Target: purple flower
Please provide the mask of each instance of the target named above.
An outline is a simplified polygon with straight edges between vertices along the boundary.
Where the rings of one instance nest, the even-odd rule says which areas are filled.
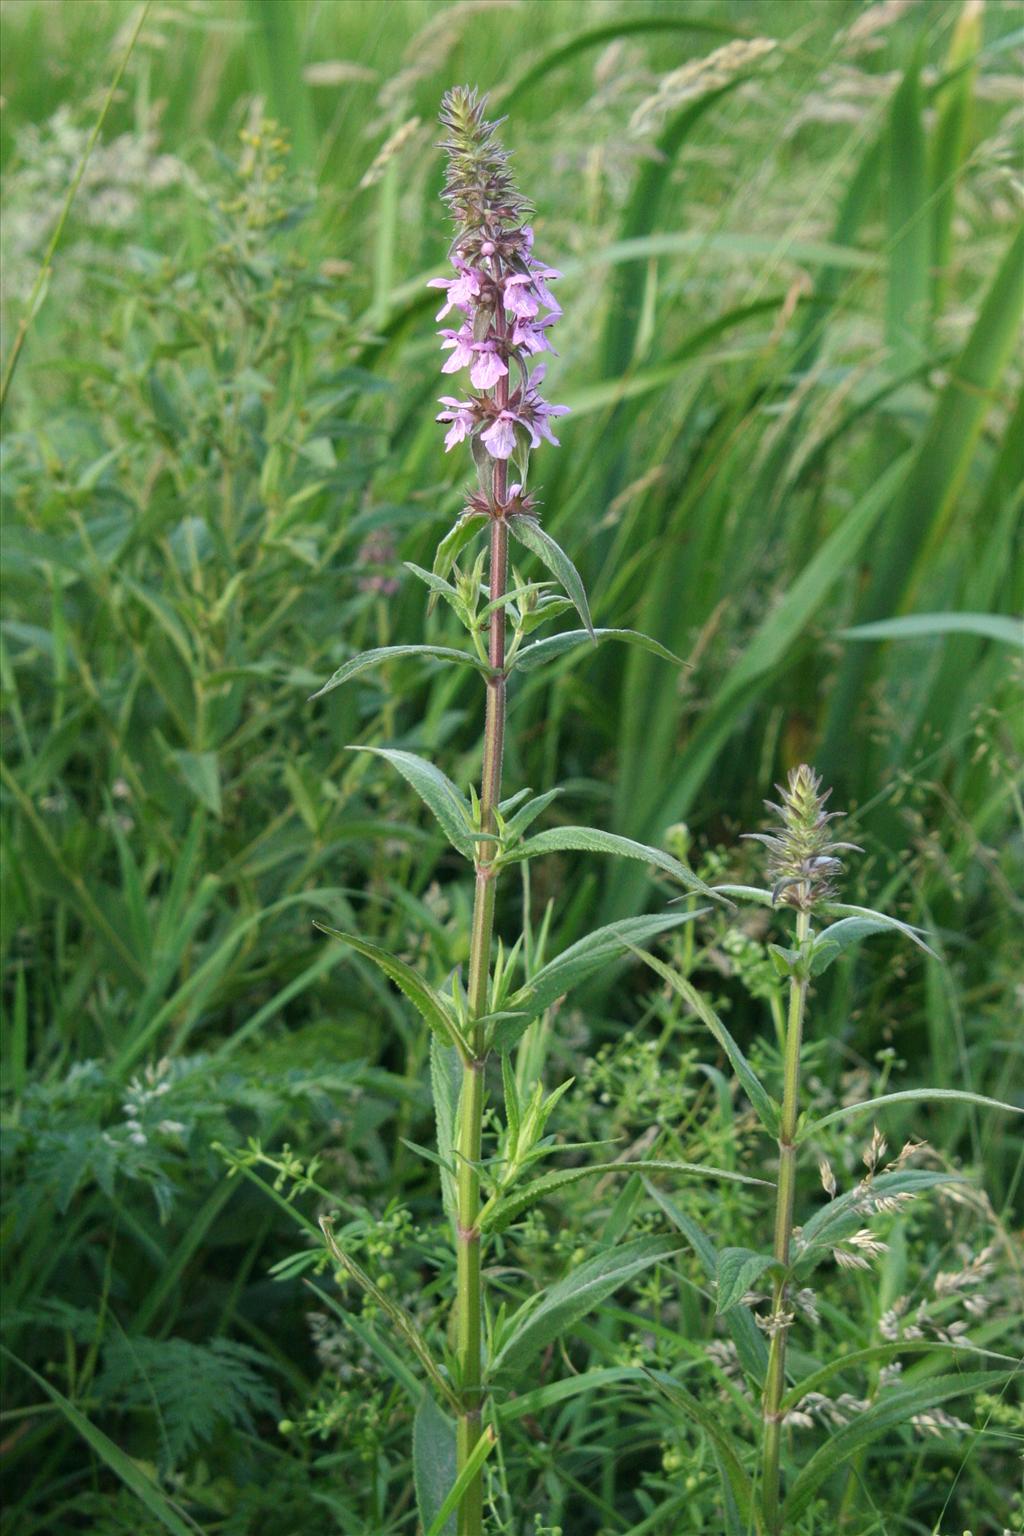
[[[550,418],[569,414],[569,408],[564,405],[551,405],[542,399],[537,389],[546,372],[546,365],[542,362],[535,367],[518,409],[518,418],[530,431],[532,448],[538,447],[542,438],[559,447],[559,441],[552,433],[548,424]]]
[[[475,389],[488,390],[494,387],[500,378],[508,375],[508,367],[498,353],[496,341],[485,340],[473,344],[476,356],[470,371],[470,378]]]
[[[461,311],[453,328],[441,329],[445,375],[468,367],[472,393],[466,401],[444,396],[438,420],[447,423],[446,449],[478,436],[492,460],[509,461],[521,441],[558,443],[551,430],[551,419],[567,413],[567,407],[547,404],[538,391],[545,372],[541,363],[528,375],[530,362],[554,349],[548,337],[562,310],[548,285],[562,274],[534,255],[534,230],[526,220],[529,208],[519,196],[508,169],[507,156],[495,138],[497,125],[484,119],[484,102],[473,92],[460,88],[445,95],[440,119],[449,132],[447,172],[443,196],[455,219],[455,238],[449,250],[455,276],[433,279],[430,286],[445,292],[439,322],[453,310]],[[478,493],[492,511],[504,495],[503,475],[498,475],[491,490]],[[517,507],[529,500],[525,492],[512,499]]]
[[[539,308],[537,297],[530,291],[533,281],[529,274],[513,273],[504,279],[504,303],[507,310],[521,318],[530,319],[537,315]]]
[[[437,321],[443,319],[453,307],[457,307],[468,313],[472,309],[474,300],[480,295],[480,274],[456,257],[454,263],[460,275],[454,279],[437,278],[430,280],[427,286],[446,290],[446,301],[436,316]]]
[[[445,448],[446,452],[464,440],[473,428],[476,420],[474,409],[470,402],[461,402],[453,397],[440,397],[440,402],[450,408],[437,415],[436,420],[453,423],[445,437]]]
[[[470,326],[464,324],[459,331],[444,329],[440,333],[445,339],[442,343],[443,348],[453,348],[452,355],[443,363],[442,373],[452,373],[472,363],[475,355],[472,330]]]
[[[515,449],[515,439],[514,424],[518,418],[510,411],[506,410],[501,412],[490,428],[481,434],[481,438],[492,458],[506,461]]]
[[[539,262],[531,260],[529,264],[531,269],[531,278],[534,290],[543,305],[554,312],[556,317],[561,315],[562,311],[561,306],[547,287],[546,280],[553,280],[561,277],[562,273]]]
[[[511,336],[512,344],[523,349],[526,354],[535,355],[545,350],[554,353],[554,349],[543,332],[557,321],[558,315],[550,314],[538,319],[529,320],[517,317]]]

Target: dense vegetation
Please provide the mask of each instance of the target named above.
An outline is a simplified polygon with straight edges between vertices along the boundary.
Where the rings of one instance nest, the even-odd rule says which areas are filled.
[[[9,0],[3,9],[3,365],[20,346],[4,409],[2,572],[5,1371],[2,1448],[10,1536],[196,1530],[228,1536],[416,1533],[411,1434],[420,1380],[388,1318],[327,1259],[317,1217],[443,1352],[455,1271],[438,1189],[427,1030],[373,965],[315,932],[314,918],[386,946],[438,985],[467,961],[473,880],[407,784],[350,744],[395,746],[434,759],[464,788],[481,775],[477,678],[418,658],[395,661],[310,705],[308,696],[360,649],[458,638],[443,604],[425,623],[421,568],[461,509],[467,466],[442,452],[433,292],[449,244],[435,116],[444,87],[463,78],[490,92],[547,255],[564,273],[552,396],[573,408],[536,469],[544,526],[573,554],[598,625],[646,631],[688,665],[604,643],[518,677],[511,695],[506,782],[562,790],[544,825],[586,821],[666,850],[708,881],[763,886],[763,797],[800,761],[822,773],[854,843],[843,895],[925,929],[938,961],[885,936],[852,948],[814,983],[802,1072],[814,1117],[899,1089],[958,1089],[1021,1105],[1021,538],[1020,6],[736,0],[371,0],[156,3],[145,16],[40,290],[39,267],[140,11],[117,0],[65,6]],[[908,1100],[873,1118],[839,1116],[820,1131],[797,1186],[803,1212],[825,1205],[818,1157],[846,1192],[912,1142],[921,1193],[883,1220],[868,1265],[826,1264],[790,1345],[796,1380],[827,1373],[785,1430],[792,1467],[845,1443],[792,1521],[793,1536],[1020,1531],[1021,1140],[1014,1117],[973,1103]],[[515,1305],[602,1245],[672,1233],[676,1252],[603,1300],[536,1359],[487,1468],[495,1533],[660,1536],[747,1530],[723,1489],[718,1428],[753,1448],[758,1408],[692,1232],[750,1250],[771,1245],[771,1207],[757,1185],[652,1176],[569,1183],[522,1214],[490,1261],[491,1302]],[[615,1143],[558,1161],[662,1158],[774,1179],[755,1117],[693,998],[632,958],[608,964],[523,1036],[520,1084],[574,1082],[547,1125],[561,1144]],[[720,908],[658,941],[657,954],[717,1012],[772,1093],[782,1089],[783,927],[768,911]],[[679,888],[653,867],[563,851],[502,882],[497,929],[555,955],[593,926],[664,908]],[[886,1390],[922,1389],[878,1439],[856,1434]],[[951,1351],[974,1388],[926,1406]]]

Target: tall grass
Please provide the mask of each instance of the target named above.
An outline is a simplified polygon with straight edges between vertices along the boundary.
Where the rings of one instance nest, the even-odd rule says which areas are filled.
[[[882,1089],[923,1082],[1019,1097],[1020,1045],[1011,1017],[1024,809],[1020,796],[1021,404],[1018,336],[1024,268],[1014,166],[1018,18],[1012,7],[924,1],[884,21],[880,7],[662,3],[234,5],[153,6],[62,231],[45,302],[31,318],[6,405],[3,471],[3,886],[8,1346],[48,1387],[12,1370],[4,1425],[13,1532],[167,1528],[297,1530],[326,1507],[340,1531],[414,1530],[401,1396],[381,1385],[386,1338],[313,1272],[313,1206],[329,1200],[372,1256],[413,1237],[419,1267],[395,1261],[395,1282],[439,1326],[444,1261],[425,1223],[434,1170],[410,1147],[429,1139],[426,1045],[399,998],[367,962],[315,944],[313,916],[401,948],[414,922],[435,980],[463,964],[470,891],[412,796],[380,785],[351,741],[443,755],[460,783],[480,776],[470,680],[412,660],[307,709],[316,684],[359,649],[423,638],[405,558],[423,565],[461,504],[458,473],[437,463],[430,299],[422,287],[446,243],[432,115],[450,78],[475,78],[509,116],[517,169],[544,208],[543,245],[565,274],[556,395],[574,407],[540,490],[552,534],[574,550],[599,625],[644,630],[689,664],[681,675],[641,651],[577,651],[522,679],[512,706],[510,780],[567,786],[551,817],[599,823],[742,877],[737,832],[756,824],[764,788],[797,761],[816,761],[851,817],[873,903],[929,927],[945,964],[931,969],[866,955],[833,967],[815,1002],[818,1038],[835,1042],[805,1069],[827,1109],[857,1080]],[[4,6],[4,358],[8,357],[79,158],[139,12],[118,0],[60,7],[23,0]],[[593,982],[564,1042],[534,1046],[614,1101],[576,1127],[581,1141],[669,1124],[667,1156],[723,1165],[745,1155],[744,1120],[686,1010],[622,967]],[[715,1519],[700,1436],[679,1440],[678,1413],[639,1436],[632,1406],[565,1398],[541,1382],[521,1418],[530,1512],[570,1530],[672,1531]],[[970,1105],[894,1115],[888,1133],[927,1135],[944,1165],[986,1170],[975,1204],[947,1208],[929,1260],[938,1273],[985,1227],[1012,1276],[1005,1232],[1020,1190],[1021,1150]],[[642,866],[596,871],[566,852],[501,893],[498,932],[525,913],[538,941],[562,948],[593,923],[637,915],[653,897]],[[959,1524],[1001,1531],[1012,1422],[993,1407],[950,1488],[924,1444],[916,1477],[885,1484],[909,1529]],[[748,987],[755,932],[720,929],[690,955],[735,1011],[730,1027],[769,1075],[781,1065]],[[638,1370],[629,1314],[608,1304],[585,1341],[584,1371]],[[566,1259],[588,1222],[621,1234],[641,1194],[633,1186],[566,1208]],[[659,1307],[677,1308],[703,1361],[696,1267],[671,1298],[637,1294],[662,1349]],[[640,1046],[620,1043],[621,1020],[657,1028],[676,1067],[650,1083]],[[878,1305],[902,1294],[907,1246],[927,1249],[928,1234],[910,1226],[886,1262]],[[863,1488],[885,1469],[853,1465],[843,1529],[874,1530]],[[224,1348],[237,1350],[233,1389],[191,1402],[181,1383],[217,1381]],[[715,1197],[724,1224],[751,1216],[742,1191]],[[860,1156],[838,1130],[830,1156]],[[982,1342],[1013,1352],[994,1322]],[[542,1409],[559,1439],[532,1433]],[[440,612],[427,639],[451,640]]]

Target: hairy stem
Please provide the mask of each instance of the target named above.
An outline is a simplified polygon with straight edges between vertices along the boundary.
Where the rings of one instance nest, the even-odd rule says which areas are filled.
[[[784,1086],[779,1137],[779,1165],[773,1254],[783,1271],[788,1270],[792,1232],[796,1167],[796,1130],[799,1111],[800,1055],[808,983],[806,978],[793,976],[791,980],[785,1047]],[[784,1319],[787,1285],[783,1272],[774,1281],[772,1315],[773,1324],[763,1402],[764,1433],[762,1491],[766,1536],[781,1536],[780,1483],[781,1403],[785,1385],[786,1323]],[[809,933],[810,913],[799,911],[796,932],[798,947],[801,951]]]
[[[478,846],[469,969],[468,994],[472,1061],[464,1067],[459,1109],[458,1158],[457,1347],[461,1409],[457,1429],[457,1467],[461,1471],[482,1434],[483,1393],[481,1367],[482,1306],[479,1166],[484,1102],[484,1026],[476,1022],[489,1011],[489,979],[497,871],[493,864],[498,845],[482,841]],[[489,618],[488,657],[492,672],[487,682],[484,748],[480,799],[482,832],[495,828],[495,812],[500,800],[506,707],[505,652],[506,627],[504,606],[497,607]],[[494,466],[490,554],[490,600],[500,599],[506,590],[508,557],[508,526],[496,509],[505,501],[507,468],[500,460]],[[483,1474],[478,1472],[462,1497],[457,1522],[458,1536],[482,1536]],[[507,380],[496,392],[499,405],[507,403]]]

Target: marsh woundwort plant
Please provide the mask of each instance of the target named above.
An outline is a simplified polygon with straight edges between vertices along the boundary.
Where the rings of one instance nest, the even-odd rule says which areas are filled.
[[[787,1278],[792,1240],[797,1147],[796,1138],[800,1104],[800,1056],[808,988],[812,966],[808,946],[813,915],[836,896],[835,880],[842,871],[841,851],[859,851],[854,844],[832,842],[829,825],[840,813],[825,811],[830,792],[821,793],[820,778],[804,764],[790,774],[787,786],[779,788],[781,803],[765,802],[781,823],[776,832],[746,834],[768,848],[772,903],[792,908],[796,913],[794,957],[788,959],[789,1003],[785,1033],[783,1093],[778,1133],[779,1159],[773,1251],[775,1263],[771,1312],[765,1322],[770,1342],[763,1401],[764,1418],[762,1492],[767,1530],[773,1534],[778,1528],[779,1460],[787,1333],[793,1317],[787,1311]]]
[[[781,829],[769,836],[771,888],[708,887],[678,857],[619,835],[576,824],[531,831],[560,791],[502,793],[507,694],[514,678],[578,647],[613,638],[675,660],[655,641],[630,630],[594,629],[580,574],[539,518],[539,503],[527,488],[532,450],[554,439],[549,422],[567,408],[547,404],[538,392],[559,308],[548,285],[559,275],[535,256],[527,206],[512,183],[505,154],[477,93],[461,87],[446,94],[442,110],[448,166],[444,195],[455,226],[450,252],[454,275],[432,281],[445,294],[439,314],[445,375],[469,371],[469,389],[441,397],[446,452],[468,443],[477,477],[429,570],[406,564],[465,629],[466,641],[383,646],[349,657],[319,692],[325,694],[377,665],[410,657],[476,672],[484,684],[480,788],[465,793],[435,765],[405,748],[362,744],[402,774],[473,872],[466,984],[458,968],[439,983],[362,935],[324,928],[375,965],[404,993],[431,1029],[431,1081],[443,1206],[455,1250],[451,1327],[440,1353],[413,1316],[346,1253],[347,1233],[322,1223],[333,1260],[364,1289],[426,1381],[415,1415],[413,1457],[418,1505],[425,1536],[482,1536],[485,1514],[484,1468],[526,1369],[613,1292],[677,1253],[679,1236],[607,1237],[552,1285],[490,1309],[482,1261],[494,1238],[566,1184],[597,1174],[667,1173],[762,1183],[735,1172],[655,1158],[558,1167],[537,1175],[536,1164],[561,1150],[547,1127],[569,1081],[546,1093],[542,1080],[552,1004],[600,969],[631,951],[670,984],[711,1031],[780,1154],[774,1251],[716,1247],[677,1206],[664,1206],[671,1222],[697,1249],[717,1289],[718,1304],[765,1402],[761,1495],[742,1465],[747,1449],[733,1447],[708,1412],[675,1381],[650,1376],[712,1440],[728,1485],[729,1528],[772,1536],[814,1496],[815,1463],[801,1473],[780,1514],[780,1432],[794,1389],[786,1390],[786,1344],[792,1282],[827,1254],[856,1251],[863,1214],[904,1198],[934,1175],[891,1169],[807,1221],[796,1245],[793,1224],[797,1148],[820,1127],[800,1122],[800,1050],[809,985],[846,947],[875,932],[895,928],[921,943],[915,930],[883,914],[835,903],[831,881],[841,868],[817,778],[808,767],[795,770],[782,794]],[[790,991],[782,1102],[772,1098],[705,997],[641,945],[705,914],[692,895],[750,902],[796,910],[796,947],[771,949]],[[607,853],[651,865],[687,889],[687,909],[630,918],[593,930],[548,960],[545,953],[558,922],[550,910],[538,932],[532,927],[526,879],[522,935],[508,948],[496,934],[496,899],[503,872],[557,850]],[[773,1282],[767,1346],[743,1300],[761,1276]],[[485,1141],[489,1064],[499,1064],[504,1114]],[[511,540],[539,559],[553,580],[528,580],[510,564]],[[583,627],[532,638],[540,627],[574,608]],[[535,1410],[565,1399],[559,1383],[533,1384]],[[495,1524],[510,1529],[515,1517],[507,1501]],[[490,1484],[503,1499],[502,1456]],[[380,717],[387,732],[397,715],[391,708]],[[818,933],[811,923],[835,918]]]
[[[864,1271],[888,1247],[871,1222],[897,1216],[917,1194],[955,1180],[955,1173],[907,1166],[921,1145],[910,1140],[886,1163],[884,1136],[876,1128],[863,1154],[866,1175],[842,1194],[827,1158],[818,1160],[821,1182],[829,1203],[794,1225],[798,1158],[842,1122],[916,1101],[952,1100],[1008,1110],[1012,1107],[965,1090],[917,1088],[842,1105],[814,1120],[802,1105],[800,1065],[812,987],[842,954],[876,934],[898,933],[932,955],[919,930],[881,911],[840,902],[835,891],[844,853],[857,845],[832,840],[828,793],[810,766],[792,769],[778,803],[766,802],[776,824],[770,832],[748,834],[768,848],[766,888],[722,883],[714,888],[732,900],[795,915],[793,941],[766,946],[777,979],[770,992],[782,1053],[782,1099],[774,1098],[711,1004],[681,973],[648,953],[642,956],[712,1032],[764,1132],[779,1148],[772,1250],[718,1245],[689,1213],[657,1197],[670,1221],[682,1232],[714,1285],[719,1316],[731,1342],[715,1341],[715,1350],[732,1351],[744,1387],[761,1398],[760,1473],[748,1469],[751,1451],[676,1377],[652,1370],[650,1379],[714,1449],[722,1486],[724,1531],[769,1536],[808,1530],[806,1520],[826,1483],[834,1484],[842,1508],[857,1477],[843,1478],[844,1463],[899,1422],[936,1422],[947,1399],[992,1386],[1001,1371],[955,1368],[901,1381],[891,1341],[881,1344],[878,1358],[886,1363],[870,1398],[849,1398],[854,1421],[820,1389],[849,1367],[841,1348],[807,1373],[810,1356],[786,1352],[789,1333],[801,1319],[816,1327],[822,1322],[810,1281],[818,1267],[833,1262],[839,1270]],[[783,1454],[792,1429],[826,1423],[830,1437],[804,1464],[790,1470],[783,1490]],[[788,990],[788,1010],[777,1005],[776,986]],[[767,1283],[770,1292],[764,1311],[758,1289]]]
[[[537,502],[527,488],[531,452],[544,440],[558,446],[549,422],[568,408],[546,403],[539,391],[559,307],[548,285],[560,275],[535,256],[527,206],[512,183],[506,155],[476,93],[461,87],[446,94],[442,110],[448,166],[444,195],[456,229],[450,251],[455,276],[432,281],[445,295],[437,319],[458,321],[441,329],[445,375],[469,370],[466,397],[442,396],[446,452],[469,442],[477,476],[459,517],[438,546],[432,571],[407,566],[453,612],[468,634],[469,648],[430,644],[381,648],[352,657],[326,683],[323,694],[385,660],[411,654],[477,670],[485,688],[480,789],[467,796],[435,766],[408,751],[368,746],[398,770],[432,811],[449,840],[472,866],[475,884],[466,986],[457,972],[437,988],[402,960],[355,934],[332,933],[378,965],[414,1004],[432,1029],[432,1081],[444,1204],[455,1242],[454,1351],[439,1363],[409,1316],[377,1290],[324,1223],[332,1255],[385,1309],[456,1422],[450,1445],[450,1421],[427,1394],[417,1415],[414,1456],[423,1529],[442,1533],[455,1513],[459,1536],[475,1536],[483,1529],[483,1466],[501,1422],[492,1388],[506,1389],[536,1355],[609,1294],[673,1250],[673,1239],[645,1236],[603,1249],[510,1314],[503,1308],[488,1322],[482,1284],[482,1250],[487,1241],[563,1183],[594,1174],[643,1169],[743,1177],[679,1162],[649,1161],[567,1168],[528,1178],[533,1165],[557,1149],[545,1126],[568,1083],[545,1095],[527,1033],[550,1005],[625,950],[699,916],[695,910],[636,918],[596,930],[545,963],[543,942],[533,942],[527,905],[522,936],[509,950],[494,938],[496,895],[502,870],[559,849],[609,853],[652,864],[691,890],[718,900],[684,863],[663,851],[593,828],[567,825],[526,835],[559,792],[501,794],[508,680],[576,647],[611,637],[674,660],[659,644],[630,630],[594,630],[582,581],[570,559],[540,524]],[[486,1066],[500,1057],[505,1117],[496,1156],[483,1157]],[[530,582],[509,566],[510,537],[541,561],[554,581]],[[584,627],[531,640],[538,627],[575,607]],[[487,547],[466,566],[472,542],[483,533]]]

